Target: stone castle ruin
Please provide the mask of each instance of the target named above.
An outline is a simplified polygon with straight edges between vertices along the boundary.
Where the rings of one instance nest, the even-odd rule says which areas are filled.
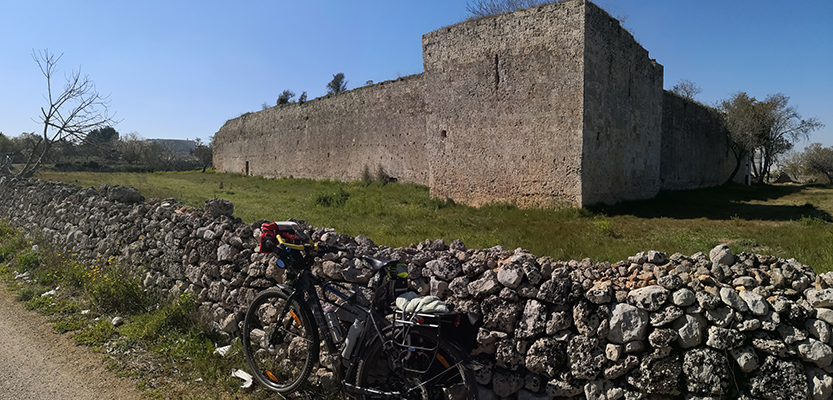
[[[214,166],[219,171],[274,177],[356,180],[380,170],[395,179],[429,186],[432,195],[476,206],[493,202],[510,202],[523,206],[543,206],[566,203],[578,206],[654,197],[661,190],[682,190],[723,184],[734,165],[723,128],[710,109],[663,90],[663,69],[617,20],[588,0],[567,1],[464,22],[425,34],[422,39],[425,72],[297,104],[282,105],[229,120],[215,135]]]

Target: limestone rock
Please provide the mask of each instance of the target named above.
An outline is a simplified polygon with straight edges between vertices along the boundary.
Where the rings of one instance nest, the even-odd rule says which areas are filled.
[[[723,353],[707,348],[697,348],[685,352],[682,369],[685,377],[687,390],[691,393],[702,395],[727,395],[728,391],[733,378],[731,374],[729,365]]]
[[[720,296],[722,301],[729,306],[738,311],[743,312],[747,312],[749,309],[747,304],[735,290],[731,288],[724,287],[720,289]]]
[[[632,290],[628,295],[628,303],[648,311],[657,311],[666,301],[670,292],[661,286],[657,285],[651,285],[640,289]]]
[[[563,368],[567,359],[566,344],[551,338],[545,337],[534,342],[526,354],[525,365],[533,373],[544,375],[550,378],[555,377],[557,372]]]
[[[672,322],[677,319],[684,314],[684,311],[678,307],[671,304],[669,304],[661,309],[655,312],[650,313],[650,321],[651,325],[655,327],[659,327],[664,326]]]
[[[492,295],[484,300],[481,305],[484,318],[484,327],[488,329],[493,329],[508,333],[513,333],[515,328],[516,321],[523,309],[523,304],[508,301],[503,299],[496,295]]]
[[[709,254],[709,258],[713,264],[718,264],[730,266],[734,264],[735,258],[728,246],[724,244],[722,244],[715,247],[711,250]]]
[[[594,379],[602,370],[605,358],[599,339],[586,337],[581,335],[576,335],[570,340],[567,351],[571,370],[571,375],[577,379]]]
[[[750,312],[755,315],[759,316],[766,315],[769,310],[769,306],[764,297],[750,290],[744,290],[739,293],[739,295],[746,303]]]
[[[808,290],[805,294],[807,301],[813,306],[819,308],[833,308],[833,288],[830,288],[821,290],[812,289]]]
[[[522,315],[520,323],[515,335],[519,339],[527,339],[532,338],[540,334],[545,332],[546,328],[547,314],[547,308],[541,302],[534,300],[529,300],[527,302]]]
[[[674,291],[672,295],[672,300],[673,304],[679,307],[688,307],[696,302],[696,297],[695,293],[691,290],[687,288],[681,288],[681,289]]]
[[[833,349],[828,345],[811,338],[798,343],[797,347],[799,355],[801,356],[802,360],[815,363],[820,368],[828,367],[833,361]]]
[[[793,399],[805,399],[808,395],[809,389],[803,366],[800,362],[781,360],[773,356],[767,356],[765,362],[756,372],[750,381],[750,395],[758,397],[768,399],[788,400]]]
[[[610,319],[610,330],[607,337],[608,340],[613,343],[623,344],[633,340],[644,340],[646,337],[649,318],[648,312],[632,305],[623,303],[620,303],[613,306]]]
[[[748,346],[743,346],[730,351],[731,355],[743,372],[748,373],[758,368],[759,364],[758,355],[752,347]]]
[[[742,345],[745,339],[745,335],[741,332],[733,329],[728,329],[712,326],[708,330],[708,334],[707,345],[713,348],[721,350],[730,350],[738,347]]]
[[[680,376],[682,372],[682,367],[679,354],[665,354],[660,351],[656,351],[644,357],[638,369],[632,372],[628,377],[628,382],[641,391],[651,394],[661,394],[675,396],[681,395]]]
[[[677,342],[679,346],[685,349],[699,345],[702,341],[702,326],[695,316],[686,314],[681,317],[672,323],[671,328],[677,330],[679,337]]]
[[[523,268],[517,264],[509,263],[504,265],[497,271],[497,278],[500,283],[505,286],[513,289],[517,288],[520,284],[524,276]]]
[[[826,400],[833,397],[833,378],[826,372],[820,369],[810,367],[806,369],[807,379],[812,400]]]
[[[209,217],[214,218],[221,216],[227,216],[231,217],[233,213],[234,209],[233,205],[230,201],[217,198],[205,200],[204,208],[205,212]]]

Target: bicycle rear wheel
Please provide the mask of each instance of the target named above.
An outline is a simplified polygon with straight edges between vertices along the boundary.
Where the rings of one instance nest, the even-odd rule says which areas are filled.
[[[285,293],[276,289],[268,289],[257,295],[247,311],[241,336],[244,352],[253,376],[263,385],[269,389],[281,393],[289,393],[294,391],[309,377],[312,368],[318,359],[319,349],[318,329],[314,323],[308,306],[288,297]]]
[[[434,330],[413,327],[406,335],[409,348],[395,345],[385,349],[384,343],[377,338],[365,351],[356,372],[356,383],[358,387],[379,392],[379,395],[367,394],[359,397],[364,400],[390,398],[429,400],[449,399],[460,400],[477,400],[477,386],[473,372],[463,365],[464,356],[457,345],[439,338]]]

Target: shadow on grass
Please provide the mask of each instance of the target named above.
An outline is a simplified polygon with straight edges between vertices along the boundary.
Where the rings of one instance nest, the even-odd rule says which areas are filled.
[[[663,191],[654,199],[638,201],[629,201],[613,205],[598,205],[588,207],[591,211],[608,215],[631,215],[643,218],[654,218],[665,217],[677,219],[689,219],[704,218],[716,220],[724,220],[735,219],[780,221],[797,220],[804,218],[816,218],[833,222],[832,214],[809,203],[801,205],[767,204],[760,204],[756,202],[772,202],[787,196],[796,195],[796,201],[801,202],[801,193],[808,189],[804,186],[778,185],[730,185],[711,188],[681,191]]]

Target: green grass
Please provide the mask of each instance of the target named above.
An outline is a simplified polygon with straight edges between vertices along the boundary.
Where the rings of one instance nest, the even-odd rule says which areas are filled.
[[[587,208],[523,209],[504,203],[474,208],[445,199],[430,198],[428,187],[404,183],[383,184],[379,181],[336,182],[327,180],[277,179],[198,171],[178,173],[115,174],[42,172],[40,178],[97,187],[103,183],[135,186],[147,197],[165,198],[172,197],[189,206],[202,207],[206,199],[218,197],[235,203],[235,215],[245,221],[299,219],[317,226],[334,228],[341,233],[369,236],[377,244],[396,247],[441,238],[448,242],[459,238],[470,248],[485,248],[500,244],[508,249],[522,247],[538,255],[564,260],[590,258],[596,261],[617,261],[641,251],[654,250],[691,255],[725,242],[734,252],[749,251],[797,259],[821,272],[833,270],[833,224],[833,186],[741,185],[685,191],[663,192],[656,199]]]
[[[87,346],[96,351],[106,350],[112,369],[120,374],[133,377],[146,396],[154,398],[201,399],[272,399],[275,395],[259,387],[240,389],[241,380],[230,375],[232,368],[245,368],[246,363],[238,340],[233,336],[216,333],[207,329],[207,320],[198,310],[196,301],[188,294],[169,299],[161,293],[141,290],[136,273],[110,260],[101,260],[90,267],[73,260],[70,253],[55,253],[46,245],[40,243],[38,253],[32,250],[32,243],[4,220],[0,220],[0,249],[4,258],[0,262],[0,277],[27,309],[34,310],[48,317],[56,333],[72,335],[76,344]],[[340,395],[318,388],[306,387],[292,399],[340,399]],[[224,357],[214,353],[216,346],[233,345],[231,352]],[[29,271],[29,283],[14,277],[23,270]],[[116,328],[111,321],[115,315],[123,317],[124,323]],[[57,288],[51,295],[43,294]]]

